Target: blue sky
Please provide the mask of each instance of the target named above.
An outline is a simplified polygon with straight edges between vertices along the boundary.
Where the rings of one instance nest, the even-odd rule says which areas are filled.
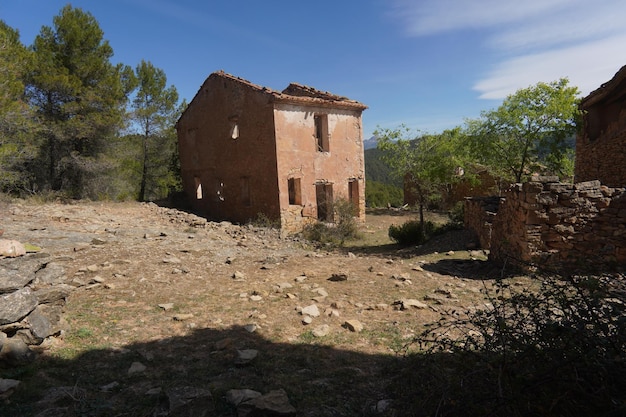
[[[478,117],[481,111],[496,108],[507,95],[541,81],[549,82],[565,76],[586,95],[611,78],[626,62],[626,0],[345,0],[305,2],[290,0],[233,0],[229,1],[191,0],[76,0],[69,3],[93,14],[115,52],[113,60],[135,67],[144,59],[165,71],[169,85],[174,85],[182,98],[190,101],[211,72],[221,70],[276,90],[281,90],[293,81],[357,100],[370,107],[363,113],[364,135],[367,139],[377,127],[394,128],[402,124],[423,132],[435,133],[463,124],[465,119]],[[43,25],[52,26],[52,20],[68,2],[60,0],[0,0],[0,19],[19,31],[24,44],[30,46]]]

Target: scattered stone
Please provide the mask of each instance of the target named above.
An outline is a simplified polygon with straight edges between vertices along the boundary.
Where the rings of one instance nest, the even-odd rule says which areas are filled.
[[[285,417],[296,417],[296,409],[290,403],[286,392],[282,389],[270,391],[270,392],[266,394],[240,403],[237,408],[237,413],[238,417],[266,416]]]
[[[412,268],[413,271],[423,272],[424,270],[421,266],[417,265]]]
[[[139,362],[133,362],[127,372],[129,376],[136,374],[142,373],[146,370],[146,366]]]
[[[250,300],[253,301],[260,301],[264,298],[262,296],[258,295],[252,295],[251,297],[250,295]]]
[[[232,389],[227,391],[225,397],[226,401],[232,405],[237,406],[241,403],[258,397],[262,396],[262,393],[249,389],[244,389],[238,390]]]
[[[4,395],[11,390],[11,391],[15,388],[20,384],[20,380],[8,379],[0,379],[0,397],[6,396]]]
[[[313,336],[318,337],[324,337],[328,335],[330,331],[330,326],[327,324],[321,324],[323,325],[316,326],[312,331]]]
[[[259,327],[255,324],[248,324],[244,326],[244,328],[245,330],[250,333],[254,333],[258,328]]]
[[[258,350],[252,349],[246,349],[242,350],[237,350],[237,357],[235,360],[235,364],[240,365],[244,365],[249,363],[255,359],[258,355]]]
[[[173,317],[174,320],[177,321],[183,321],[188,320],[194,317],[195,316],[191,313],[182,313],[174,316]]]
[[[327,291],[323,288],[319,287],[321,288],[316,288],[314,291],[322,297],[327,297],[329,295]]]
[[[157,304],[159,305],[157,306],[166,311],[168,311],[174,308],[174,304],[172,303],[163,303],[161,304]]]
[[[436,304],[440,305],[444,304],[444,300],[445,301],[442,297],[435,295],[426,294],[424,297],[424,300],[433,302]]]
[[[277,292],[281,292],[286,289],[292,288],[293,286],[292,284],[287,282],[282,282],[284,283],[280,283],[276,284],[277,290]]]
[[[110,392],[116,388],[120,386],[119,382],[115,381],[108,384],[104,385],[100,387],[100,391],[105,392]]]
[[[17,257],[22,256],[26,254],[26,250],[23,244],[15,240],[0,239],[0,256],[13,257]]]
[[[403,299],[396,301],[392,304],[401,310],[406,310],[410,308],[424,309],[428,307],[428,305],[419,301],[415,299]]]
[[[232,276],[233,280],[238,282],[245,281],[246,277],[244,273],[239,271],[235,271]]]
[[[104,239],[100,238],[93,238],[91,242],[92,245],[103,245],[107,243],[108,242]]]
[[[156,396],[161,394],[162,392],[162,388],[160,387],[155,387],[148,390],[144,393],[144,395],[149,396]]]
[[[231,338],[226,338],[220,340],[216,342],[214,346],[216,350],[224,350],[233,346],[234,342],[235,341]]]
[[[312,317],[308,315],[304,315],[302,319],[302,323],[305,325],[311,324],[313,322],[313,318]]]
[[[182,261],[178,258],[173,256],[170,256],[163,259],[162,262],[168,264],[180,264],[181,262]]]
[[[311,317],[318,317],[320,314],[319,310],[316,304],[313,304],[306,307],[302,308],[301,314],[303,315],[307,315]]]
[[[328,281],[337,282],[339,282],[348,280],[348,278],[347,274],[343,273],[333,273],[329,279],[328,277]]]
[[[374,411],[380,413],[385,413],[389,408],[391,404],[391,400],[387,399],[382,399],[384,400],[379,400],[376,405]]]
[[[354,320],[348,320],[344,323],[344,327],[353,332],[361,332],[364,328],[362,323],[360,321],[356,320],[352,319]]]
[[[307,278],[305,275],[303,275],[296,277],[294,280],[295,282],[300,283],[304,282]]]
[[[189,416],[209,416],[214,408],[214,404],[211,392],[207,390],[189,386],[183,387],[175,387],[167,390],[166,392],[169,405],[168,416],[176,417]]]

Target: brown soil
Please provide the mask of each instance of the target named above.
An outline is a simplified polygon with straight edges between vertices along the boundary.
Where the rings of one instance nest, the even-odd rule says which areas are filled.
[[[500,272],[489,264],[481,252],[466,250],[472,239],[463,231],[451,232],[421,247],[399,248],[387,238],[388,225],[405,222],[413,212],[370,212],[361,228],[362,238],[340,249],[320,249],[299,238],[280,238],[277,230],[224,223],[194,224],[195,216],[150,204],[126,203],[81,203],[77,204],[3,205],[0,226],[6,237],[42,247],[40,256],[64,266],[68,281],[87,283],[73,292],[64,311],[70,330],[42,345],[40,359],[19,377],[23,386],[6,403],[24,415],[34,414],[47,405],[39,402],[50,387],[71,386],[77,391],[63,405],[66,415],[156,415],[163,407],[164,392],[175,386],[194,386],[212,391],[215,415],[237,415],[222,397],[227,390],[248,388],[262,392],[283,388],[300,415],[368,415],[379,400],[392,399],[395,394],[385,391],[400,352],[428,324],[447,314],[486,305],[483,291]],[[258,349],[258,357],[248,365],[237,364],[237,350]],[[427,304],[428,308],[402,310],[393,304],[402,299],[416,299]],[[316,304],[321,314],[305,325],[300,309]],[[148,368],[140,374],[128,375],[132,362],[140,362]],[[364,326],[361,332],[351,331],[344,323],[356,319]],[[328,335],[315,337],[313,330],[328,324]],[[328,278],[343,274],[348,280],[334,281]],[[114,383],[110,391],[101,387]]]

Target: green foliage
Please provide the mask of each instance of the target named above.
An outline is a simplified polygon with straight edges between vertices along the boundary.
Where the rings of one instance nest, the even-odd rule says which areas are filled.
[[[396,207],[403,205],[403,192],[402,188],[392,185],[375,181],[367,181],[366,184],[365,195],[366,205],[369,207],[386,207],[389,205]]]
[[[395,242],[404,246],[415,245],[419,245],[424,243],[432,237],[435,232],[436,228],[434,223],[430,221],[421,222],[417,220],[410,220],[399,226],[393,225],[389,226],[388,233],[389,237]]]
[[[256,216],[255,218],[250,220],[248,223],[256,227],[275,228],[280,228],[280,221],[276,219],[272,219],[264,213],[260,212]]]
[[[464,225],[464,206],[465,206],[463,201],[458,202],[449,210],[448,215],[450,222],[451,227],[462,228]]]
[[[24,167],[35,158],[37,150],[31,134],[36,131],[35,116],[33,111],[23,100],[24,89],[23,78],[31,64],[31,55],[19,41],[19,33],[0,20],[0,164],[0,192],[10,192],[15,193],[29,188],[31,178]]]
[[[110,164],[100,158],[107,143],[122,127],[125,105],[130,87],[128,83],[128,68],[120,64],[113,66],[110,61],[114,51],[103,37],[103,33],[94,17],[67,4],[53,20],[53,27],[44,26],[32,45],[33,65],[25,78],[28,101],[36,110],[43,127],[37,137],[39,141],[39,159],[30,166],[40,189],[62,190],[75,198],[90,197],[96,199],[103,184],[98,183],[101,174],[111,168]]]
[[[526,176],[546,165],[553,174],[568,175],[571,165],[567,150],[572,148],[568,141],[575,133],[579,115],[577,95],[580,93],[577,87],[569,87],[566,77],[551,83],[539,83],[534,86],[519,90],[505,99],[501,106],[494,110],[482,112],[480,119],[467,121],[467,129],[473,154],[478,157],[478,162],[487,165],[496,176],[519,182]]]
[[[366,182],[375,182],[392,185],[398,188],[402,188],[402,178],[395,176],[388,165],[383,161],[383,151],[377,148],[372,148],[364,150],[364,157]]]
[[[327,245],[334,246],[340,246],[344,244],[346,240],[354,239],[358,237],[358,226],[355,218],[356,210],[353,204],[345,199],[337,199],[333,204],[335,222],[332,224],[327,224],[319,221],[306,225],[303,230],[302,234],[304,238],[310,241],[317,242]]]
[[[177,184],[178,172],[172,171],[171,157],[176,154],[177,144],[177,139],[174,127],[176,120],[181,113],[177,106],[178,94],[174,86],[166,87],[167,78],[163,70],[154,67],[150,62],[142,61],[135,70],[135,75],[138,88],[132,104],[132,118],[141,138],[141,149],[139,163],[140,173],[140,184],[137,198],[141,201],[161,198],[167,195],[169,190],[174,189]]]
[[[505,416],[556,415],[560,416],[601,415],[623,415],[626,411],[626,383],[623,375],[626,371],[626,325],[624,305],[621,301],[626,286],[625,277],[618,275],[601,277],[567,277],[541,276],[541,288],[530,289],[512,286],[505,280],[498,280],[493,290],[486,291],[489,301],[488,307],[451,315],[431,325],[412,342],[420,346],[422,353],[410,356],[400,370],[408,377],[397,379],[403,383],[401,397],[413,399],[401,406],[410,414],[412,410],[420,415],[478,416],[490,415]]]
[[[459,181],[458,168],[467,164],[469,160],[467,149],[465,145],[465,136],[459,127],[449,130],[437,135],[422,135],[418,137],[414,137],[410,129],[403,125],[396,129],[380,129],[375,133],[378,138],[378,147],[382,152],[382,158],[392,170],[396,177],[401,178],[410,183],[417,198],[420,214],[420,223],[424,223],[423,209],[430,203],[439,199],[447,186]],[[422,231],[426,230],[424,225]]]

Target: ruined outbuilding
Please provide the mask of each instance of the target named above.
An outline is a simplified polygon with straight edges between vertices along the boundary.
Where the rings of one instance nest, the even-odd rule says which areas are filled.
[[[626,65],[610,80],[584,98],[579,105],[583,118],[582,126],[577,137],[576,150],[575,183],[560,183],[558,177],[537,177],[524,184],[514,184],[499,197],[487,198],[467,198],[465,204],[465,226],[474,231],[482,247],[490,249],[490,259],[503,262],[511,262],[523,267],[549,267],[561,270],[585,271],[624,270],[626,266]]]
[[[596,180],[609,187],[626,187],[626,66],[623,66],[611,80],[605,83],[582,100],[579,107],[583,114],[583,126],[577,138],[576,149],[575,180],[577,182]]]
[[[365,181],[363,140],[361,115],[366,106],[356,101],[295,83],[291,84],[281,92],[253,84],[246,80],[220,71],[209,75],[176,124],[184,190],[193,208],[212,219],[245,222],[262,216],[279,221],[284,232],[298,232],[307,222],[318,220],[332,222],[334,217],[333,202],[342,197],[355,206],[356,218],[365,219]]]

